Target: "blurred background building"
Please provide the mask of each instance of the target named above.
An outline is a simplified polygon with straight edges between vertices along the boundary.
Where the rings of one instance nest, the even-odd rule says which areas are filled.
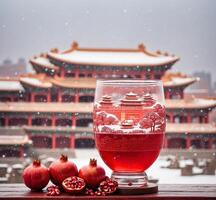
[[[18,61],[14,63],[12,60],[8,59],[4,60],[1,64],[0,62],[0,76],[3,77],[12,77],[25,73],[27,73],[27,66],[26,62],[24,58],[20,58],[19,60],[18,58]]]

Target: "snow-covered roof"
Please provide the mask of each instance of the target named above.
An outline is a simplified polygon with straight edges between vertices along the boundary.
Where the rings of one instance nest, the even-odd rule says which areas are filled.
[[[214,124],[206,123],[208,124],[200,123],[167,123],[166,128],[166,133],[200,133],[204,134],[203,133],[207,134],[216,133],[216,126]]]
[[[65,62],[73,64],[99,65],[106,66],[159,66],[174,63],[180,59],[176,56],[171,56],[167,54],[161,54],[147,51],[144,46],[140,46],[143,48],[133,49],[107,49],[73,48],[70,50],[66,51],[62,53],[56,52],[49,52],[47,56],[62,62]]]
[[[35,87],[46,88],[50,88],[52,87],[52,83],[48,82],[50,81],[40,80],[39,78],[35,77],[21,77],[20,80],[21,83],[24,84],[29,85]]]
[[[72,131],[81,132],[92,132],[92,128],[86,127],[80,127],[64,126],[60,127],[62,126],[29,126],[25,125],[24,127],[23,125],[23,129],[26,131],[37,131],[41,132],[40,131],[61,132],[74,132]]]
[[[200,109],[216,107],[216,100],[214,99],[206,99],[196,98],[193,98],[189,99],[166,99],[165,104],[167,109],[191,109],[198,108]]]
[[[0,130],[0,145],[22,145],[30,142],[30,141],[28,137],[25,133],[23,129],[19,127],[1,127]]]
[[[0,91],[24,91],[24,89],[21,84],[18,80],[0,80]]]
[[[51,63],[50,63],[49,59],[45,57],[40,56],[35,58],[34,58],[30,60],[30,62],[31,64],[39,66],[39,67],[48,68],[52,70],[58,70],[59,68]]]
[[[38,113],[42,112],[43,113],[52,112],[75,113],[92,113],[93,109],[93,104],[91,103],[54,103],[56,102],[48,103],[40,103],[22,102],[9,102],[5,103],[0,103],[0,112],[33,112]]]
[[[187,86],[197,81],[198,79],[194,77],[173,77],[172,80],[167,80],[163,81],[164,83],[164,87],[172,87],[183,86]]]
[[[27,135],[15,135],[17,136],[11,135],[0,135],[0,145],[22,145],[30,142],[29,141],[29,140]]]

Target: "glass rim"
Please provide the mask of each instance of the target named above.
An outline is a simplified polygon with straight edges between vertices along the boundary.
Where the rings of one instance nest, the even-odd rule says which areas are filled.
[[[112,79],[114,80],[110,79],[111,80],[103,79],[97,79],[97,81],[96,82],[103,85],[111,85],[116,84],[120,85],[125,84],[132,84],[136,85],[137,84],[152,85],[159,86],[159,85],[163,85],[161,80],[148,80],[132,79],[133,80],[129,79]]]

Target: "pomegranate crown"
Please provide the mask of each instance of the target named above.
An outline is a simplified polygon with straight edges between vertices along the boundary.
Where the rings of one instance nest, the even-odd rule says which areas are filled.
[[[68,159],[67,155],[61,154],[60,159],[61,161],[66,162],[68,161]]]
[[[33,166],[38,167],[36,166],[40,166],[41,163],[40,160],[34,160],[33,162]]]
[[[93,158],[94,159],[90,159],[89,165],[93,166],[97,166],[97,160]]]

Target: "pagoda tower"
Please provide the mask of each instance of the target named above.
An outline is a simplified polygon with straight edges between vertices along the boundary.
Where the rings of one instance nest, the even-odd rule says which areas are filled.
[[[126,78],[131,79],[161,79],[163,82],[166,101],[167,118],[167,122],[166,136],[164,144],[164,148],[171,149],[216,149],[216,128],[214,124],[209,123],[209,114],[216,106],[216,99],[187,98],[183,96],[185,88],[198,80],[198,78],[185,75],[181,73],[167,73],[178,60],[179,62],[179,57],[159,50],[152,52],[146,49],[144,45],[140,44],[137,49],[113,49],[83,48],[79,47],[78,43],[74,42],[68,50],[61,52],[56,48],[32,58],[30,62],[35,70],[35,74],[24,74],[14,78],[0,77],[0,128],[9,131],[14,128],[21,129],[25,132],[32,141],[35,148],[71,148],[94,147],[94,141],[92,123],[92,113],[95,87],[97,78],[114,79]],[[139,102],[133,94],[129,94],[123,105],[129,100],[138,106]],[[104,106],[108,107],[112,103],[108,97],[104,97],[103,102]],[[148,99],[150,97],[146,96],[144,98]],[[0,149],[0,157],[2,153]]]

